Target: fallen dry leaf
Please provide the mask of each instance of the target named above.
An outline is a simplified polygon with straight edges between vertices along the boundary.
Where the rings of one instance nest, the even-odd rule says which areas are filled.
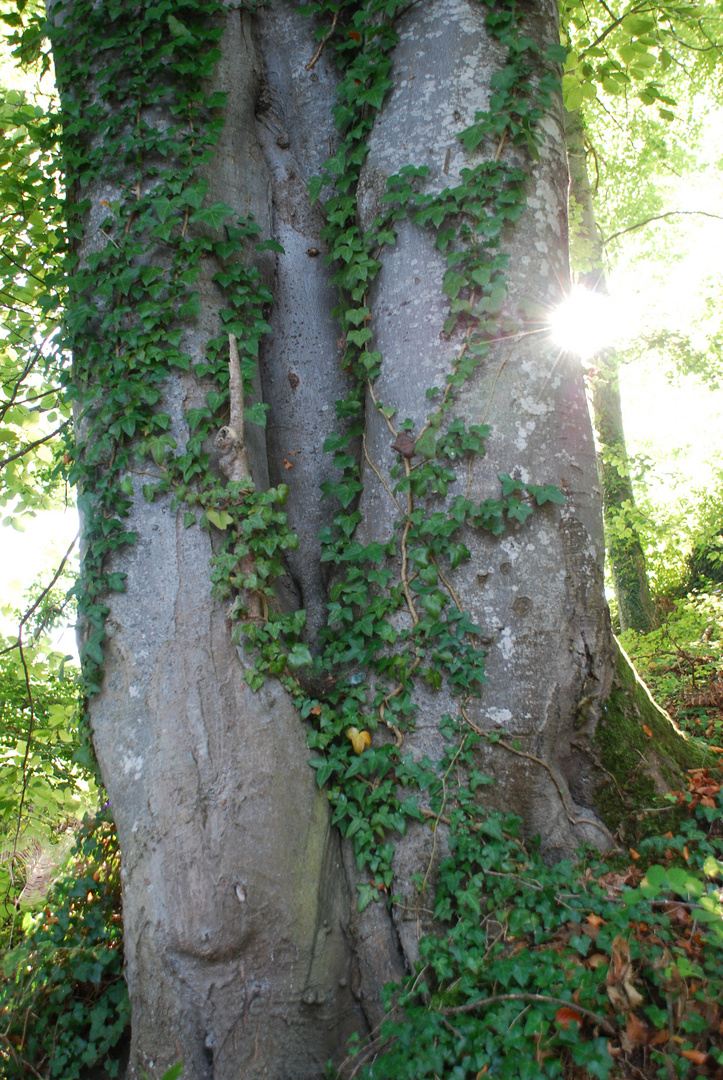
[[[576,1023],[582,1028],[582,1017],[575,1009],[568,1007],[561,1007],[556,1011],[555,1020],[566,1031],[569,1027],[570,1023]]]
[[[650,1033],[646,1024],[633,1013],[630,1013],[627,1018],[625,1030],[621,1038],[621,1043],[626,1052],[630,1052],[637,1047],[649,1045],[650,1037]]]
[[[606,977],[606,987],[609,999],[615,1010],[619,1012],[629,1012],[642,1003],[643,998],[633,985],[633,974],[629,943],[623,936],[619,935],[613,939],[611,950],[611,961]]]
[[[704,1064],[707,1060],[709,1055],[705,1052],[699,1050],[692,1049],[681,1051],[681,1056],[699,1066]]]

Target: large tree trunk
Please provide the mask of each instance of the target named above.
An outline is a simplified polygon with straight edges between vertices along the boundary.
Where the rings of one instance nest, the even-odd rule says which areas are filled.
[[[419,804],[440,828],[414,821],[404,836],[394,833],[390,910],[381,902],[357,911],[356,888],[375,875],[360,867],[331,825],[327,798],[317,788],[287,672],[253,693],[245,679],[254,657],[234,646],[224,604],[209,597],[209,564],[217,537],[185,523],[171,491],[145,503],[140,488],[163,469],[127,459],[135,496],[126,525],[137,541],[106,556],[104,569],[126,574],[124,592],[107,597],[104,678],[89,707],[94,744],[118,828],[122,854],[127,976],[134,1012],[129,1077],[156,1076],[180,1058],[193,1078],[316,1077],[354,1029],[365,1033],[380,1017],[380,986],[410,967],[431,905],[411,875],[429,878],[444,846],[444,815]],[[555,485],[565,494],[565,506],[547,503],[500,539],[464,524],[458,536],[472,554],[455,569],[442,569],[449,609],[468,611],[487,645],[487,684],[479,698],[424,679],[428,659],[408,685],[416,714],[399,736],[380,726],[373,745],[404,739],[398,759],[440,761],[449,742],[439,726],[445,713],[484,734],[476,764],[498,780],[486,803],[519,813],[553,858],[585,841],[605,847],[611,838],[592,807],[593,760],[585,751],[612,680],[613,648],[602,585],[603,542],[594,446],[580,370],[571,363],[560,366],[540,335],[514,332],[496,343],[464,385],[441,429],[454,417],[493,428],[485,456],[464,461],[452,490],[476,502],[500,496],[499,472],[526,484]],[[203,169],[209,183],[207,205],[222,200],[283,243],[284,253],[260,256],[260,268],[275,297],[261,359],[261,390],[270,407],[266,437],[247,440],[257,491],[283,480],[289,484],[288,518],[299,537],[280,604],[307,608],[309,645],[315,650],[330,585],[316,535],[338,508],[317,498],[318,484],[337,474],[320,450],[346,386],[331,312],[336,300],[321,252],[322,213],[310,204],[304,187],[333,149],[334,65],[328,48],[308,71],[317,44],[310,26],[283,0],[258,12],[227,10],[214,81],[227,96],[224,132]],[[358,211],[363,229],[379,214],[387,177],[408,164],[430,167],[422,191],[459,183],[460,170],[494,153],[528,171],[526,211],[503,234],[510,261],[504,324],[523,323],[530,305],[552,306],[567,278],[566,157],[559,98],[544,119],[539,162],[505,140],[468,155],[454,135],[488,105],[490,78],[505,60],[505,50],[487,35],[484,8],[466,0],[433,0],[399,14],[389,93],[372,131],[358,190]],[[358,542],[398,540],[388,563],[409,595],[393,619],[396,632],[411,631],[424,612],[412,591],[403,538],[413,510],[428,516],[450,505],[442,495],[393,498],[388,470],[400,463],[390,426],[408,417],[418,435],[432,406],[424,394],[453,368],[464,335],[443,330],[449,302],[439,290],[445,266],[431,230],[400,221],[396,246],[382,249],[382,267],[367,299],[383,370],[367,393]],[[183,346],[194,364],[163,379],[163,402],[180,453],[189,438],[188,410],[203,407],[210,382],[193,374],[218,326],[225,299],[209,257],[197,282],[201,313],[185,319]],[[108,162],[102,175],[80,174],[74,200],[81,205],[80,267],[108,244],[106,213],[132,175],[132,154],[119,164],[98,120],[86,144]],[[81,351],[102,347],[115,330],[100,318],[125,298],[90,297],[94,311],[76,344],[80,445],[95,417],[98,367],[85,377]],[[69,107],[112,109],[97,87],[112,61],[121,87],[125,61],[110,49],[79,75],[80,59],[58,54],[59,83]],[[98,484],[133,442],[132,432],[94,466],[81,501],[89,527],[86,566],[101,517]],[[535,6],[524,28],[543,48],[557,42],[556,8],[550,1]],[[137,111],[152,131],[176,121],[167,97]],[[119,14],[96,3],[81,15],[112,32]],[[123,339],[112,354],[133,370],[133,346]],[[149,153],[149,169],[136,190],[153,190],[155,162]],[[388,425],[372,397],[397,412]],[[70,9],[64,32],[81,34]],[[552,66],[539,60],[535,79]],[[120,19],[141,17],[133,6]]]
[[[598,461],[602,488],[606,543],[621,630],[633,629],[643,632],[653,629],[654,607],[650,593],[644,553],[635,518],[635,501],[624,429],[617,357],[613,349],[607,349],[596,357],[596,370],[591,379],[593,417],[600,447]],[[565,121],[570,167],[570,197],[582,211],[581,238],[586,244],[586,266],[579,276],[580,284],[602,294],[607,294],[601,238],[596,223],[588,170],[584,130],[579,110],[565,115]]]

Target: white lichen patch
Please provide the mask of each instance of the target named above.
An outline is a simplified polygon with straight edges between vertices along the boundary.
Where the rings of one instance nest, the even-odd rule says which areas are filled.
[[[490,708],[486,711],[486,715],[496,726],[504,726],[512,720],[513,715],[509,709],[505,708],[498,708]]]
[[[516,643],[516,637],[512,632],[510,627],[504,627],[499,639],[496,644],[502,655],[505,660],[509,660],[512,656],[514,652]]]
[[[517,436],[515,442],[516,448],[520,451],[526,449],[529,436],[533,433],[536,427],[536,422],[531,420],[524,423],[518,421],[516,425],[517,429]]]
[[[522,410],[532,415],[543,415],[549,412],[553,411],[553,406],[548,403],[530,395],[519,399],[519,405]],[[534,430],[534,426],[531,430]]]
[[[521,546],[519,542],[509,536],[501,540],[500,545],[501,550],[505,553],[511,563],[516,562],[520,554]]]
[[[143,771],[144,761],[143,757],[128,753],[123,757],[121,765],[123,773],[135,780],[139,780]]]

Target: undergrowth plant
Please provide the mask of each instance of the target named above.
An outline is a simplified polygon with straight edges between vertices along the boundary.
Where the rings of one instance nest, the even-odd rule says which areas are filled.
[[[723,593],[719,583],[709,581],[706,587],[696,589],[677,600],[668,600],[665,618],[659,627],[644,635],[630,630],[621,636],[621,641],[657,701],[668,710],[679,725],[691,735],[705,738],[715,752],[723,752]]]
[[[27,914],[22,940],[3,954],[0,988],[0,1059],[4,1078],[42,1077],[51,1080],[74,1080],[88,1075],[93,1066],[102,1066],[109,1077],[117,1076],[120,1064],[119,1045],[130,1021],[130,1008],[123,972],[122,923],[120,912],[120,867],[116,833],[107,810],[87,820],[80,832],[68,871],[49,895],[39,915]]]
[[[442,932],[421,942],[421,959],[401,986],[388,986],[388,1017],[368,1045],[353,1047],[340,1075],[375,1080],[474,1080],[488,1075],[507,1078],[568,1077],[656,1077],[718,1076],[723,1059],[720,1047],[723,922],[720,898],[723,821],[719,783],[700,772],[678,799],[688,810],[678,832],[643,840],[639,849],[603,862],[597,854],[576,865],[566,861],[547,866],[534,846],[519,839],[519,818],[488,815],[481,845],[478,814],[457,810],[450,832],[450,857],[442,864],[435,910]]]

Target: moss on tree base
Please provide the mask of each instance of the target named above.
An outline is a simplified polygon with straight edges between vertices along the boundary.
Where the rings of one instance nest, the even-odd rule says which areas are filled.
[[[678,825],[682,811],[672,808],[664,798],[667,793],[687,788],[687,770],[717,765],[707,748],[685,735],[665,711],[656,704],[622,647],[616,642],[618,653],[613,687],[602,709],[593,745],[602,777],[594,792],[595,807],[607,827],[625,843],[632,843],[647,835],[664,833]]]

